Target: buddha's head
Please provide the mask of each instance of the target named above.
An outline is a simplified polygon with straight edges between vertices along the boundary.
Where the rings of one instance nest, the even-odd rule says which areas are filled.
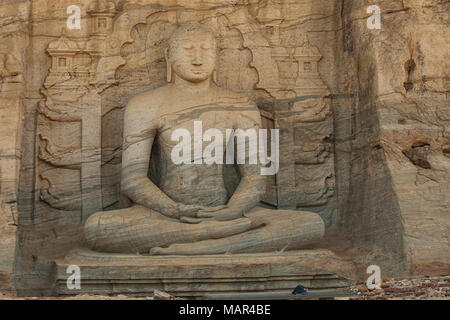
[[[215,70],[216,58],[216,40],[212,31],[198,24],[187,24],[179,27],[172,35],[169,40],[169,45],[166,54],[168,73],[168,81],[171,82],[173,78],[172,73],[184,80],[194,83],[199,83],[213,78]]]

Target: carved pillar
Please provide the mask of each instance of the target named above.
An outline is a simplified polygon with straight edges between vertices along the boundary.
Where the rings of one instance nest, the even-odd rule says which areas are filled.
[[[9,292],[13,290],[13,280],[14,262],[16,253],[18,216],[18,185],[21,150],[22,112],[23,80],[23,69],[22,65],[13,55],[6,53],[0,53],[0,117],[1,121],[0,132],[2,139],[2,143],[0,149],[0,255],[0,291]]]
[[[259,77],[255,89],[262,89],[271,96],[274,116],[280,131],[280,168],[276,178],[277,182],[277,204],[278,208],[300,209],[319,213],[328,227],[335,222],[334,169],[334,153],[332,145],[333,136],[333,116],[331,112],[331,104],[330,91],[323,81],[319,71],[319,62],[323,58],[318,48],[311,43],[308,37],[308,30],[301,30],[304,40],[291,41],[287,44],[282,41],[289,26],[285,19],[291,5],[283,1],[279,3],[268,1],[264,7],[256,10],[254,17],[259,24],[250,26],[242,20],[242,15],[235,14],[227,17],[241,32],[244,39],[244,46],[252,51],[253,60],[251,64],[257,70]]]
[[[48,52],[52,57],[52,66],[45,82],[43,93],[46,97],[46,101],[40,107],[39,130],[40,147],[39,156],[41,163],[39,173],[41,199],[55,210],[80,212],[80,222],[83,223],[92,213],[103,210],[101,179],[102,153],[101,133],[102,113],[101,92],[115,81],[111,74],[123,60],[119,57],[112,57],[107,54],[107,50],[119,50],[118,44],[111,40],[107,40],[108,35],[112,33],[112,18],[115,13],[115,7],[112,2],[97,0],[87,9],[91,20],[91,36],[88,41],[78,39],[74,40],[63,37],[49,44]]]

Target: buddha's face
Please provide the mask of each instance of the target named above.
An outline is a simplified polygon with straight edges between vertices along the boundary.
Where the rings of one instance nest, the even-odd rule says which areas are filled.
[[[172,70],[176,75],[185,80],[190,82],[197,83],[210,79],[215,69],[216,53],[216,43],[213,35],[205,31],[200,31],[194,32],[185,32],[178,36],[171,42],[168,55],[169,62],[172,66]]]

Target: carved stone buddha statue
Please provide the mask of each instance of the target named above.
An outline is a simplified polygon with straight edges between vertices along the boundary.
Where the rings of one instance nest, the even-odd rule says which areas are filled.
[[[194,154],[191,162],[175,163],[172,159],[173,149],[179,141],[173,141],[174,130],[185,129],[194,135],[196,128],[195,123],[200,121],[204,130],[211,129],[222,132],[224,137],[227,129],[261,129],[261,117],[257,106],[245,96],[219,87],[214,80],[216,57],[216,41],[212,32],[200,25],[190,24],[179,27],[170,38],[166,56],[168,85],[137,95],[130,100],[125,110],[121,192],[133,203],[131,207],[119,210],[99,212],[90,216],[84,225],[85,237],[90,248],[96,251],[122,253],[139,253],[155,255],[188,255],[238,253],[253,253],[300,249],[321,239],[324,233],[324,224],[319,215],[310,212],[290,210],[275,210],[259,206],[260,200],[265,191],[265,176],[260,174],[260,166],[247,162],[237,165],[241,180],[231,195],[227,189],[224,177],[224,165],[219,163],[206,164],[198,159],[203,154]],[[150,162],[156,163],[157,179],[149,179]],[[155,144],[159,152],[152,152]]]

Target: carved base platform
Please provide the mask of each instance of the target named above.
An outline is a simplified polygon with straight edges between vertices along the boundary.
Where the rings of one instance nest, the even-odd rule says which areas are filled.
[[[72,252],[61,261],[56,261],[57,269],[56,290],[58,295],[95,294],[121,294],[135,296],[151,296],[155,289],[164,291],[178,297],[193,298],[201,298],[227,294],[231,295],[266,292],[281,293],[290,293],[299,283],[311,290],[326,290],[345,287],[352,283],[356,273],[354,265],[339,258],[328,250],[308,250],[274,253],[190,256],[146,256],[97,253],[83,248]],[[70,275],[66,273],[69,265],[78,265],[81,271],[81,290],[68,290],[67,280]]]

